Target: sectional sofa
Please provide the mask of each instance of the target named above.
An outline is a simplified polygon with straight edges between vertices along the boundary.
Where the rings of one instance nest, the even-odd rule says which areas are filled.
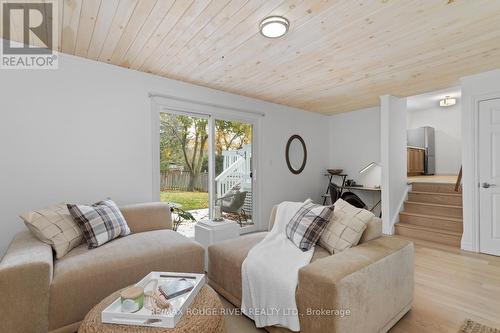
[[[60,259],[56,260],[50,246],[38,240],[27,231],[19,233],[12,242],[0,264],[0,311],[2,319],[0,323],[0,332],[30,332],[50,333],[76,332],[81,321],[89,310],[104,298],[117,290],[137,282],[151,271],[204,272],[204,250],[202,246],[171,230],[172,226],[171,213],[168,205],[161,203],[150,203],[122,207],[120,208],[133,234],[114,240],[90,251],[85,243],[74,249]]]
[[[296,301],[299,312],[301,333],[348,333],[361,332],[365,333],[386,332],[411,308],[414,286],[414,252],[413,243],[391,236],[382,236],[382,221],[375,217],[369,223],[358,245],[336,254],[332,255],[320,246],[316,246],[312,262],[300,270],[296,292]],[[215,244],[208,248],[208,276],[210,285],[223,296],[236,306],[240,306],[242,297],[241,274],[241,266],[250,249],[265,237],[266,232],[261,232],[240,237],[240,238]],[[270,332],[291,332],[285,328],[274,327],[265,327]],[[274,223],[276,208],[274,208],[270,218],[269,231]]]

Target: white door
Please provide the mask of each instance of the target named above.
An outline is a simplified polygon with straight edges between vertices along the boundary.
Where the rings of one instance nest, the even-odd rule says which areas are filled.
[[[479,105],[479,158],[478,163],[479,167],[480,195],[479,193],[480,205],[480,226],[479,230],[480,242],[480,251],[488,254],[500,255],[500,99],[493,99],[495,100],[481,101]]]

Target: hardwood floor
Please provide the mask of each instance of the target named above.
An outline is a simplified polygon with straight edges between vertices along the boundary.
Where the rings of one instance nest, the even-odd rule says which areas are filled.
[[[406,332],[431,333],[456,333],[465,319],[470,319],[491,327],[500,328],[500,257],[468,252],[452,247],[425,241],[413,240],[415,247],[415,291],[413,307],[389,332],[394,333]]]
[[[414,240],[415,248],[415,289],[414,302],[412,308],[389,332],[394,333],[457,333],[464,320],[469,319],[491,327],[500,328],[500,257],[468,252],[449,246],[424,241]],[[243,316],[226,316],[227,333],[246,332],[267,332],[256,328],[248,318]],[[230,304],[225,302],[225,307],[232,308]]]

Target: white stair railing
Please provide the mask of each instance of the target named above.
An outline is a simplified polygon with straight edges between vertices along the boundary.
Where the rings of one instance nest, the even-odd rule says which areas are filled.
[[[217,198],[220,198],[226,195],[230,190],[236,186],[241,184],[247,177],[246,164],[245,158],[238,156],[239,157],[220,174],[215,178],[216,186],[216,190]]]

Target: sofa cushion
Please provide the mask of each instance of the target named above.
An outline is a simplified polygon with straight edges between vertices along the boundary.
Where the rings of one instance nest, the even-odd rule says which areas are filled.
[[[319,244],[331,253],[337,253],[353,246],[357,245],[369,221],[374,217],[373,213],[367,210],[355,207],[342,199],[338,199],[335,203],[335,211],[334,211],[330,222],[326,227],[319,240]]]
[[[171,209],[167,203],[163,202],[150,202],[146,203],[142,203],[124,206],[120,206],[120,210],[126,221],[132,233],[137,233],[156,230],[168,229],[172,229]]]
[[[202,246],[171,230],[158,230],[130,235],[105,244],[95,249],[90,250],[84,245],[77,247],[60,260],[55,262],[54,273],[49,304],[49,313],[50,331],[82,320],[87,312],[105,297],[119,289],[135,283],[152,271],[194,272],[199,273],[204,272],[204,250]]]
[[[382,236],[382,220],[379,218],[374,216],[368,223],[366,228],[362,235],[360,240],[358,244],[362,244],[371,240],[376,239]]]
[[[260,232],[242,236],[238,238],[225,241],[209,246],[208,251],[208,276],[211,286],[232,303],[238,307],[241,303],[242,291],[241,284],[242,282],[241,269],[242,264],[251,248],[262,240],[266,236],[267,232]],[[316,246],[311,262],[313,262],[317,260],[330,255],[326,250],[319,246]]]
[[[23,220],[28,228],[36,238],[45,243],[51,245],[56,254],[56,258],[61,258],[65,255],[72,249],[80,245],[83,240],[83,235],[79,227],[70,214],[65,203],[60,204],[22,214],[20,216]]]

